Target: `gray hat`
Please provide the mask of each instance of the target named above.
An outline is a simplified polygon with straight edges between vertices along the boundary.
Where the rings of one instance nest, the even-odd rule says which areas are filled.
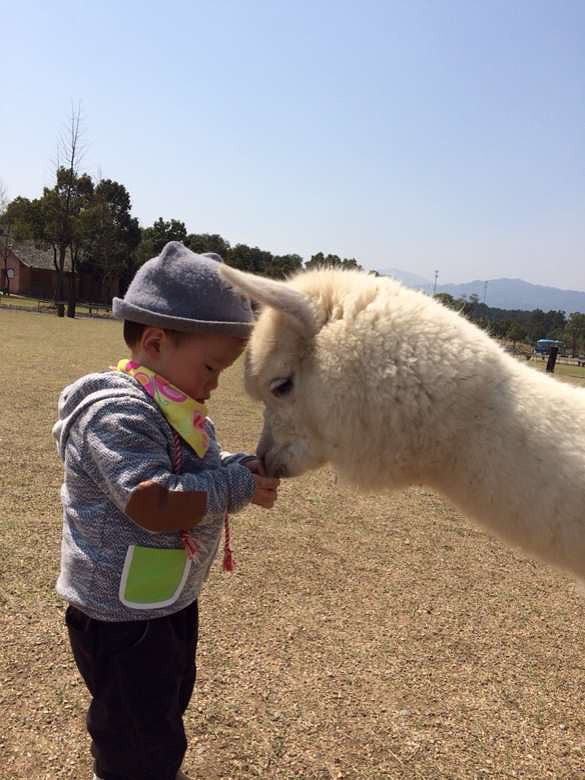
[[[123,299],[113,298],[112,312],[115,318],[186,332],[210,331],[243,338],[249,336],[253,322],[253,314],[248,300],[237,293],[222,279],[218,271],[218,262],[222,260],[216,253],[196,254],[180,243],[172,241],[166,244],[159,256],[147,261],[136,273]]]

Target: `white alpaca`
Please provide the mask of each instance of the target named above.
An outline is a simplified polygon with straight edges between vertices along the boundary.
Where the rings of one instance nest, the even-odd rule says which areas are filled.
[[[495,534],[546,561],[585,579],[585,392],[541,374],[510,357],[483,331],[426,295],[409,290],[395,281],[358,272],[323,270],[301,274],[287,282],[274,282],[222,266],[222,274],[229,283],[264,306],[248,346],[245,383],[249,394],[265,403],[265,424],[258,450],[270,473],[291,477],[330,462],[343,478],[369,491],[424,483],[437,490]]]

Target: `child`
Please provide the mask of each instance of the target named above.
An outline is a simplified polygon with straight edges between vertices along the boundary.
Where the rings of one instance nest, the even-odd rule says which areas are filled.
[[[274,503],[278,481],[265,476],[254,456],[220,452],[212,422],[206,416],[205,402],[217,385],[219,374],[240,356],[252,326],[250,305],[224,283],[218,274],[216,256],[197,255],[173,241],[155,258],[141,266],[123,299],[113,300],[113,315],[124,322],[124,336],[133,359],[120,361],[115,369],[83,377],[61,392],[58,421],[52,430],[66,468],[61,494],[64,511],[61,569],[56,591],[67,600],[66,622],[76,664],[92,696],[87,718],[94,759],[94,777],[103,780],[173,780],[186,777],[179,769],[187,746],[182,719],[194,687],[198,619],[197,598],[217,551],[226,513],[234,513],[251,502],[269,509]],[[230,567],[229,542],[226,538],[226,568]]]

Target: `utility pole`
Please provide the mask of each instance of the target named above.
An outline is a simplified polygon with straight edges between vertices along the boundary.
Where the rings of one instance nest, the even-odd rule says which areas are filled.
[[[439,271],[437,270],[435,270],[434,275],[433,294],[434,295],[436,294],[437,282]]]
[[[488,280],[484,281],[484,298],[483,303],[486,304],[487,296],[487,294]]]

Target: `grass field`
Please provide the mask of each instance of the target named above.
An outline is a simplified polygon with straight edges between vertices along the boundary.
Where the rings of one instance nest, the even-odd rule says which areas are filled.
[[[193,780],[272,778],[279,780],[389,780],[407,778],[585,778],[585,605],[568,579],[500,545],[425,488],[385,497],[357,496],[326,470],[283,485],[278,508],[269,513],[252,507],[231,520],[236,572],[224,575],[217,560],[201,599],[201,636],[198,657],[198,684],[185,721],[190,742],[184,769]],[[0,398],[0,780],[91,778],[89,747],[83,720],[88,698],[70,658],[63,622],[64,605],[53,591],[58,569],[61,526],[59,495],[62,472],[50,435],[59,389],[83,373],[103,369],[125,353],[117,322],[58,319],[52,315],[0,310],[2,377]],[[227,449],[253,449],[262,413],[243,396],[239,364],[227,373],[210,406],[222,441]]]
[[[13,309],[26,310],[47,312],[56,308],[53,301],[11,294],[12,295],[0,295],[0,310],[9,310]],[[91,316],[99,316],[108,315],[112,312],[102,307],[98,308],[94,305],[92,308],[86,303],[76,303],[76,315]]]
[[[554,375],[564,381],[570,381],[578,385],[582,385],[585,381],[585,367],[581,367],[571,364],[557,363],[555,367]],[[540,359],[533,359],[526,364],[539,371],[545,372],[547,362]]]

